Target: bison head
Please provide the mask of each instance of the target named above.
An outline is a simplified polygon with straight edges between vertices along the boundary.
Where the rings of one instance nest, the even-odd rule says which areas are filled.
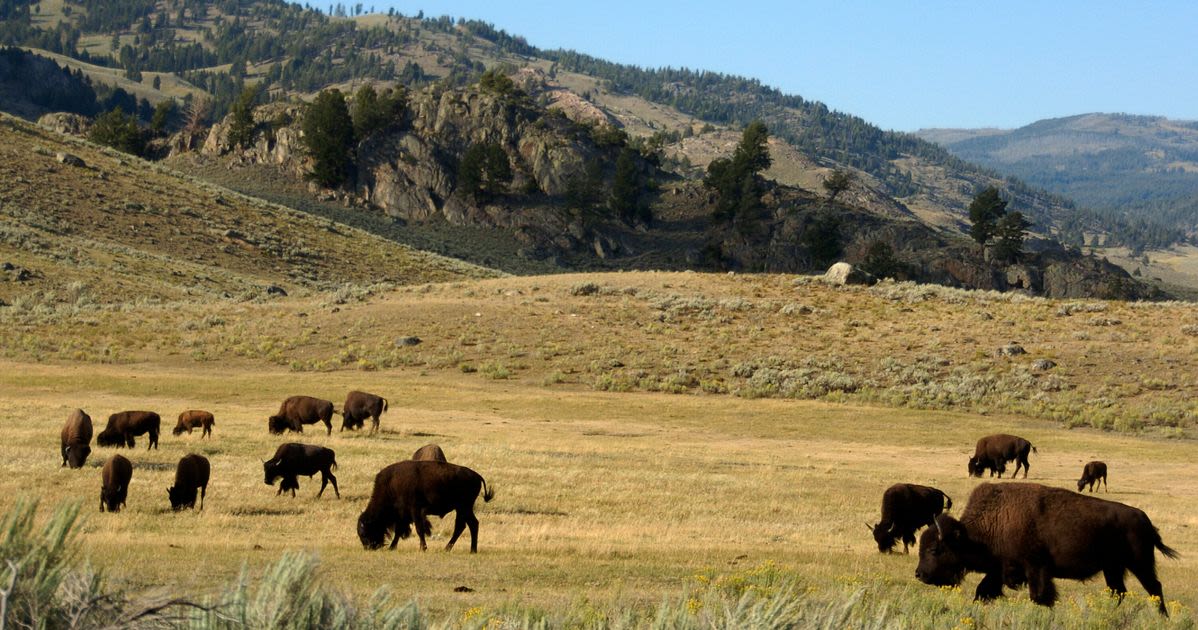
[[[91,452],[91,447],[85,444],[81,445],[68,445],[66,452],[68,463],[70,468],[75,469],[82,468]]]
[[[101,500],[106,506],[108,511],[115,513],[120,511],[121,502],[120,497],[120,486],[111,487],[109,486],[103,486],[101,490]]]
[[[892,550],[898,540],[891,531],[890,527],[880,522],[871,528],[874,539],[878,545],[879,551],[884,553]]]
[[[268,428],[271,434],[282,434],[291,426],[285,418],[276,415],[268,418]]]
[[[96,435],[96,442],[98,446],[108,447],[112,446],[119,447],[124,445],[124,437],[120,432],[107,428]]]
[[[923,583],[939,586],[955,586],[963,581],[966,571],[965,555],[970,542],[964,527],[959,521],[948,515],[941,515],[936,518],[933,527],[924,531],[919,542],[919,562],[914,575]]]
[[[968,475],[974,477],[981,477],[985,469],[984,464],[980,458],[974,456],[969,459],[967,466]]]
[[[369,550],[374,550],[383,546],[386,533],[386,525],[377,519],[371,517],[367,512],[363,512],[358,519],[357,530],[360,540],[364,547]]]
[[[178,436],[185,432],[186,430],[182,423],[178,424],[172,431],[172,435]]]
[[[196,496],[196,489],[173,486],[168,489],[168,494],[173,511],[179,511],[187,507],[194,507]]]
[[[266,485],[273,485],[278,478],[283,476],[279,469],[282,461],[276,458],[264,462],[264,481]]]

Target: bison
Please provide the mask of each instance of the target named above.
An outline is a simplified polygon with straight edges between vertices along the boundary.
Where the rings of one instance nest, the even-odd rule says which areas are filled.
[[[80,409],[75,409],[68,417],[61,431],[61,444],[62,466],[68,466],[72,469],[77,469],[83,466],[91,451],[90,443],[93,435],[93,429],[91,417]]]
[[[1077,487],[1078,492],[1082,491],[1083,487],[1089,484],[1089,489],[1092,493],[1096,483],[1101,483],[1105,491],[1109,492],[1106,481],[1107,477],[1107,465],[1101,461],[1091,461],[1085,465],[1081,479],[1078,480]]]
[[[1012,477],[1016,476],[1022,466],[1025,480],[1030,468],[1028,461],[1029,452],[1037,452],[1035,447],[1027,440],[1017,436],[1005,434],[996,434],[980,438],[976,445],[974,456],[969,459],[967,469],[970,476],[980,477],[985,470],[989,469],[991,477],[997,472],[1000,479],[1006,469],[1006,462],[1016,460],[1016,468]]]
[[[199,488],[200,510],[202,510],[205,495],[210,476],[210,464],[207,458],[197,454],[189,454],[181,458],[177,466],[174,485],[167,490],[173,511],[177,511],[187,508],[195,508],[197,490]]]
[[[1015,588],[1028,584],[1032,602],[1051,607],[1057,599],[1053,578],[1085,580],[1102,571],[1107,585],[1119,598],[1126,594],[1125,575],[1130,569],[1150,595],[1159,598],[1159,612],[1167,616],[1161,585],[1156,576],[1154,547],[1171,559],[1179,555],[1163,543],[1159,533],[1143,510],[1115,502],[1032,483],[993,484],[983,483],[974,490],[960,520],[941,514],[920,539],[917,579],[930,585],[953,586],[960,584],[968,571],[985,574],[975,591],[975,599],[986,601],[1002,596],[1004,586]]]
[[[176,426],[171,433],[176,436],[180,435],[185,431],[190,435],[194,428],[198,427],[202,428],[201,438],[210,437],[212,432],[212,427],[215,425],[213,413],[201,410],[188,410],[179,414]]]
[[[368,549],[376,549],[382,546],[388,531],[393,534],[390,549],[396,549],[399,540],[409,537],[414,523],[419,537],[421,551],[427,549],[425,537],[432,533],[428,515],[443,517],[450,511],[456,511],[454,531],[446,547],[447,551],[451,549],[465,528],[469,526],[471,538],[471,553],[477,553],[478,521],[474,513],[474,504],[482,488],[484,501],[489,502],[494,496],[494,488],[487,488],[485,480],[476,472],[468,468],[444,462],[411,460],[394,463],[384,468],[376,475],[372,494],[369,504],[359,517],[357,531],[363,546]]]
[[[272,434],[282,434],[286,430],[303,433],[303,425],[323,422],[327,430],[327,434],[331,435],[332,424],[331,419],[334,412],[333,402],[308,396],[293,396],[286,399],[282,404],[277,414],[269,417],[268,422],[268,428]]]
[[[126,446],[132,449],[135,445],[134,436],[148,434],[149,443],[147,450],[158,447],[158,438],[161,421],[159,414],[145,411],[125,411],[110,415],[105,429],[97,435],[96,441],[99,446],[113,446],[117,447]]]
[[[410,460],[417,461],[432,461],[447,462],[447,459],[442,449],[436,444],[428,444],[417,449],[412,456]]]
[[[341,430],[349,429],[353,430],[362,428],[366,418],[371,418],[372,422],[371,435],[379,430],[380,415],[388,409],[388,403],[386,399],[376,395],[359,391],[351,391],[347,396],[342,409],[343,421]]]
[[[332,474],[332,469],[336,468],[335,454],[333,450],[325,447],[295,443],[286,443],[279,446],[272,458],[264,462],[265,483],[272,486],[277,479],[282,479],[276,496],[290,489],[293,498],[299,486],[297,476],[302,475],[311,477],[318,472],[322,475],[321,488],[316,497],[321,497],[327,485],[331,482],[338,498],[340,498],[336,477]]]
[[[933,523],[935,517],[952,506],[952,499],[939,489],[915,484],[899,483],[891,486],[883,493],[881,521],[870,528],[880,552],[889,552],[900,538],[904,545],[904,553],[909,553],[909,547],[915,544],[915,532],[922,527]]]
[[[105,511],[105,506],[109,512],[119,512],[121,507],[125,505],[129,486],[133,470],[131,462],[125,457],[119,454],[113,454],[104,465],[101,472],[102,482],[100,497],[100,512]]]

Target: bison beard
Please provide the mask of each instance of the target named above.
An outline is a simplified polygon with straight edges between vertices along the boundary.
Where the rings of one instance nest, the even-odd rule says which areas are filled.
[[[1133,573],[1149,594],[1158,598],[1160,614],[1168,616],[1161,585],[1156,576],[1154,549],[1159,549],[1166,557],[1177,558],[1179,554],[1164,544],[1156,528],[1142,510],[1122,504],[1082,495],[1067,490],[1026,483],[982,484],[975,489],[960,521],[944,514],[936,519],[935,528],[925,531],[920,539],[919,564],[914,575],[924,583],[940,586],[959,585],[968,571],[985,574],[974,593],[977,600],[987,601],[1002,596],[1004,586],[1015,588],[1027,583],[1032,602],[1051,607],[1058,598],[1053,578],[1085,580],[1102,571],[1108,588],[1120,598],[1126,593],[1125,572]]]

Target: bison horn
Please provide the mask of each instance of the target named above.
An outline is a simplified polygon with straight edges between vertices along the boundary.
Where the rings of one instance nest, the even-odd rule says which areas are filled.
[[[944,539],[944,534],[942,529],[939,523],[939,519],[934,517],[933,522],[937,530],[939,539],[942,540]]]
[[[867,521],[865,524],[866,524],[867,530],[873,531],[873,526],[869,525]]]

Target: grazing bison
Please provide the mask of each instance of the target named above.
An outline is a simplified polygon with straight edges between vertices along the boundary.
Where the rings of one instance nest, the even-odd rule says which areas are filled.
[[[1089,489],[1092,493],[1096,483],[1101,483],[1105,491],[1109,492],[1106,481],[1107,477],[1107,465],[1101,461],[1091,461],[1085,465],[1081,479],[1078,480],[1077,485],[1078,492],[1082,491],[1083,487],[1089,484]]]
[[[282,404],[277,414],[272,416],[268,420],[268,428],[272,434],[282,434],[286,430],[303,433],[303,425],[323,422],[327,430],[327,434],[331,435],[331,419],[334,412],[333,402],[308,396],[293,396],[286,399]]]
[[[75,469],[81,468],[84,464],[91,451],[90,443],[93,435],[93,428],[90,416],[80,409],[76,409],[68,417],[61,431],[61,453],[63,460],[62,465]]]
[[[102,468],[102,484],[100,496],[100,512],[105,511],[105,506],[109,512],[119,512],[122,506],[126,503],[127,493],[133,470],[131,462],[125,457],[119,454],[113,454]]]
[[[182,434],[185,430],[190,435],[194,428],[201,427],[202,431],[201,438],[210,437],[213,425],[215,425],[213,413],[201,410],[188,410],[179,414],[176,427],[173,429],[172,434],[177,436]]]
[[[371,418],[372,422],[371,435],[379,430],[380,415],[389,408],[386,399],[376,395],[359,391],[351,391],[347,396],[342,409],[343,421],[341,430],[349,429],[353,430],[362,428],[366,418]]]
[[[148,434],[149,443],[147,450],[158,447],[158,438],[161,421],[160,417],[156,412],[138,411],[125,411],[110,415],[105,429],[98,434],[96,441],[99,446],[127,446],[132,449],[135,445],[134,436]]]
[[[1016,436],[1005,434],[996,434],[980,438],[976,445],[974,456],[969,459],[967,469],[970,476],[980,477],[985,470],[989,469],[992,477],[996,471],[1000,479],[1006,469],[1006,462],[1016,460],[1016,468],[1012,476],[1014,479],[1022,466],[1025,479],[1030,469],[1028,461],[1029,452],[1036,452],[1036,448],[1026,439]]]
[[[1027,582],[1032,602],[1051,607],[1057,598],[1053,578],[1085,580],[1102,571],[1108,587],[1119,597],[1126,593],[1125,573],[1130,570],[1150,594],[1159,598],[1159,612],[1167,616],[1161,585],[1156,577],[1154,548],[1173,559],[1179,555],[1163,543],[1160,534],[1143,511],[1123,504],[1037,484],[1023,483],[1001,484],[984,483],[975,488],[960,520],[942,514],[921,536],[916,577],[924,583],[940,586],[959,585],[967,571],[985,574],[975,592],[976,599],[985,601],[1001,597],[1004,585],[1015,589]]]
[[[415,451],[411,458],[414,461],[432,461],[447,462],[447,459],[442,449],[436,444],[428,444]]]
[[[366,549],[376,549],[382,546],[387,532],[393,532],[390,548],[395,549],[399,540],[410,536],[414,522],[422,551],[427,548],[425,538],[432,533],[428,515],[443,517],[450,511],[456,511],[454,531],[445,549],[450,551],[465,528],[469,526],[471,538],[471,553],[477,553],[478,521],[474,514],[474,504],[482,488],[484,501],[491,502],[495,490],[487,488],[485,481],[479,474],[469,468],[437,461],[409,461],[396,462],[384,468],[376,475],[371,499],[358,521],[357,532],[362,543]]]
[[[904,553],[908,553],[909,547],[915,544],[915,533],[919,528],[932,524],[936,516],[945,510],[951,509],[952,503],[951,499],[939,489],[915,484],[899,483],[891,486],[884,493],[882,501],[881,521],[870,528],[880,552],[889,552],[900,538],[904,545]]]
[[[205,495],[210,476],[210,464],[207,458],[197,454],[189,454],[181,458],[177,466],[174,485],[167,489],[173,511],[178,511],[185,508],[195,508],[197,490],[199,488],[200,510],[202,510]]]
[[[314,445],[306,445],[298,443],[286,443],[279,446],[272,458],[264,462],[265,483],[272,486],[277,479],[282,479],[276,496],[290,489],[293,498],[299,486],[297,476],[302,475],[310,477],[319,472],[323,478],[317,497],[321,496],[327,485],[331,482],[338,498],[340,498],[336,477],[332,474],[332,469],[336,468],[335,452],[331,449]]]

